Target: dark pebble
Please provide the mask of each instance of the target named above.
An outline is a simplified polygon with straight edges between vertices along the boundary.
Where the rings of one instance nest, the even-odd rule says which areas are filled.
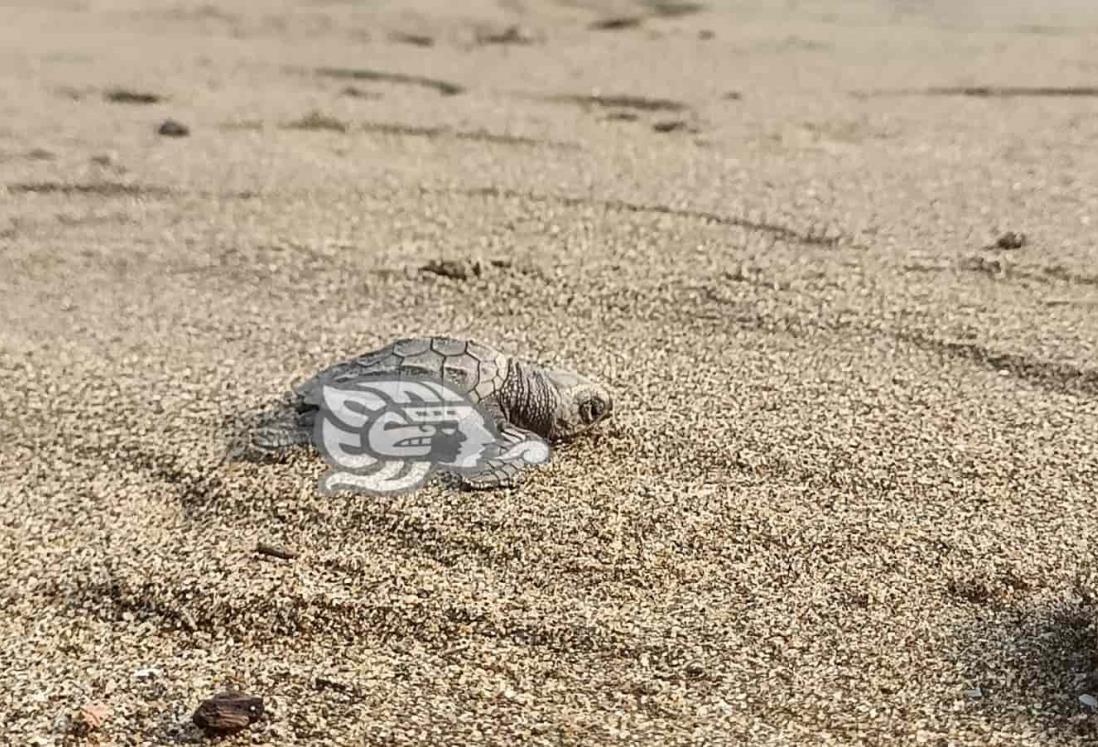
[[[482,31],[477,34],[477,42],[480,44],[517,44],[521,45],[532,44],[537,41],[537,36],[534,32],[519,25],[512,25],[500,32]]]
[[[169,137],[184,137],[190,134],[189,127],[170,119],[165,121],[158,127],[158,135]]]
[[[261,717],[265,711],[262,698],[235,692],[223,692],[201,703],[193,714],[192,721],[207,734],[227,734],[242,730]]]
[[[643,23],[643,17],[614,17],[602,19],[594,22],[590,24],[589,28],[596,30],[620,30],[638,27]]]
[[[655,123],[652,128],[655,131],[661,133],[666,133],[689,130],[691,129],[687,122],[680,120],[673,120],[671,121],[664,121]]]
[[[459,280],[466,280],[472,277],[479,277],[482,273],[482,268],[479,262],[474,261],[470,262],[455,260],[431,260],[419,269],[424,272]]]
[[[1025,234],[1017,232],[1006,232],[999,237],[994,244],[994,248],[1008,250],[1020,249],[1026,245],[1027,241]]]

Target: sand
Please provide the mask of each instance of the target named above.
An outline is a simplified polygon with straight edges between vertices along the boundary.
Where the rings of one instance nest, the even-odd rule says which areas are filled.
[[[107,714],[87,741],[123,745],[203,742],[189,717],[202,700],[226,688],[264,697],[268,716],[223,744],[756,744],[1062,745],[1091,743],[1098,731],[1098,586],[1098,245],[1098,13],[1090,3],[805,2],[791,3],[355,2],[7,1],[0,33],[0,717],[8,744],[76,744],[80,707],[101,702]],[[601,378],[618,392],[614,417],[510,492],[460,493],[436,486],[392,498],[317,494],[323,463],[305,454],[277,464],[218,463],[233,425],[320,367],[408,334],[461,335]],[[462,280],[420,272],[429,261],[481,262],[485,271]],[[258,541],[296,550],[290,561],[256,553]],[[189,128],[182,138],[157,134],[167,118]],[[1026,234],[1021,248],[995,247],[1005,232]]]

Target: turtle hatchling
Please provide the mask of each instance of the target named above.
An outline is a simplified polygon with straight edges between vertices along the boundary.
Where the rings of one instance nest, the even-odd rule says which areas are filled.
[[[479,412],[487,427],[479,432],[490,434],[491,451],[481,451],[481,458],[453,471],[441,465],[454,463],[439,459],[437,469],[470,490],[515,486],[527,461],[510,456],[535,443],[540,444],[547,458],[543,439],[551,443],[570,440],[610,416],[614,405],[609,389],[572,371],[552,368],[511,356],[475,342],[444,337],[421,337],[398,340],[383,348],[331,366],[294,388],[278,406],[260,416],[259,423],[251,433],[249,453],[270,454],[317,441],[322,411],[327,418],[332,394],[342,386],[370,390],[372,381],[418,382],[427,385],[416,392],[453,392]],[[419,446],[418,439],[403,437],[394,447]],[[402,433],[397,423],[386,426],[392,433]],[[423,463],[425,472],[432,468]]]

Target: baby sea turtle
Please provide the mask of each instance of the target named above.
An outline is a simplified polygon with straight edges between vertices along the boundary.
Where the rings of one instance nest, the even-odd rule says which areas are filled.
[[[249,439],[255,452],[272,453],[311,442],[317,415],[323,402],[323,388],[374,378],[415,379],[441,382],[479,407],[490,418],[504,447],[530,440],[532,434],[554,443],[571,439],[608,417],[612,411],[612,397],[608,389],[571,371],[549,368],[537,363],[513,357],[476,342],[445,337],[423,337],[398,340],[385,347],[333,365],[296,387],[281,405],[264,415]],[[464,487],[479,489],[517,485],[521,463],[492,459],[473,472],[465,471],[456,477]]]

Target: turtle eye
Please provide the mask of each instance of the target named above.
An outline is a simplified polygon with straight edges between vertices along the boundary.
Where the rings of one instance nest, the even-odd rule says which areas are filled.
[[[603,415],[605,411],[603,403],[597,399],[590,399],[580,405],[579,412],[580,416],[584,423],[589,425],[599,420]]]

